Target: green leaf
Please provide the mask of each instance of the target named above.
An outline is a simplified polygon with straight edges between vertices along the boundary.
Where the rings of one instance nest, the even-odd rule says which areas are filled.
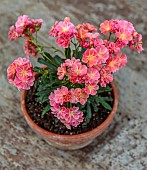
[[[55,55],[54,59],[59,66],[64,62],[64,59],[63,59],[57,55]]]
[[[83,125],[87,125],[89,123],[92,116],[91,111],[90,101],[88,101],[86,105],[87,105],[87,110],[82,110],[85,114],[86,112],[86,120],[83,124]]]
[[[84,48],[80,48],[82,49],[78,51],[76,56],[74,56],[78,59],[82,59],[82,57],[83,53],[87,50]]]
[[[42,58],[38,58],[38,60],[37,61],[41,64],[48,66],[50,70],[51,69],[56,70],[58,68],[55,66],[47,60],[46,60]]]
[[[86,117],[90,122],[91,116],[92,118],[91,112],[91,108],[89,100],[87,103],[87,113]]]
[[[35,100],[41,104],[43,104],[43,103],[48,101],[49,100],[48,97],[49,95],[41,93],[40,95],[39,92],[35,94],[39,97],[35,98],[37,99]]]
[[[71,57],[71,51],[70,47],[66,48],[65,49],[65,55],[67,59],[70,59]]]
[[[44,69],[37,66],[36,65],[33,69],[33,71],[39,73],[43,73],[44,71]]]
[[[91,103],[95,112],[98,112],[98,104],[94,102]]]
[[[109,86],[105,86],[107,87],[100,87],[97,92],[100,93],[112,91],[112,88]]]
[[[60,60],[62,63],[62,59],[57,55],[54,57],[52,57],[49,53],[45,52],[44,53],[51,61],[51,62],[56,64],[56,67],[59,67],[61,65]]]
[[[55,118],[55,123],[56,125],[59,121],[59,119],[57,118]]]
[[[50,109],[50,104],[48,104],[44,109],[41,115],[42,116],[44,116]]]
[[[111,97],[101,97],[104,101],[108,102],[112,102],[113,100],[113,98]]]
[[[99,102],[100,103],[104,106],[105,109],[112,110],[111,106],[106,102],[105,101],[105,100],[99,97],[97,99]]]

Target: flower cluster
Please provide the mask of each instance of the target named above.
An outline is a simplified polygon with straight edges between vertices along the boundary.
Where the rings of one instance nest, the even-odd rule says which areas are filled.
[[[49,32],[49,36],[56,37],[56,45],[63,48],[59,48],[52,46],[40,44],[37,38],[37,33],[40,29],[43,21],[40,19],[30,19],[28,16],[24,15],[19,17],[14,26],[11,26],[8,35],[10,41],[16,40],[20,37],[25,38],[24,49],[27,58],[31,56],[38,57],[38,62],[39,62],[48,66],[48,71],[41,72],[43,70],[36,68],[38,73],[44,78],[38,86],[40,96],[44,94],[45,89],[48,100],[48,103],[51,113],[56,117],[69,129],[72,127],[77,127],[84,120],[85,116],[83,111],[80,110],[82,105],[85,109],[88,102],[90,103],[91,98],[96,95],[100,87],[106,87],[109,83],[113,81],[113,74],[127,64],[127,56],[120,51],[127,46],[132,50],[137,50],[139,54],[143,50],[142,43],[142,35],[136,31],[132,23],[124,20],[120,20],[116,19],[112,20],[107,20],[100,24],[100,31],[104,38],[100,38],[100,34],[98,32],[96,27],[88,23],[79,24],[76,26],[71,22],[69,17],[67,17],[62,21],[56,21],[55,23]],[[24,89],[28,90],[34,84],[35,78],[32,65],[29,60],[25,58],[18,58],[7,69],[8,78],[9,82],[16,86],[19,89]],[[44,51],[46,47],[50,48],[56,52],[61,52],[63,60],[56,54],[53,58],[48,52]],[[42,85],[47,81],[46,86]],[[40,97],[43,101],[44,97]],[[46,75],[48,79],[45,79]],[[41,89],[43,89],[41,94]]]
[[[124,47],[128,45],[130,48],[131,49],[138,49],[136,50],[140,53],[143,50],[142,45],[142,35],[137,33],[137,32],[134,27],[133,24],[127,21],[123,20],[119,20],[115,19],[117,20],[107,20],[103,22],[100,26],[100,29],[101,33],[105,34],[109,33],[111,34],[115,34],[116,38],[117,38],[115,42],[114,44],[113,42],[114,48],[121,48],[117,50],[119,50]]]
[[[60,47],[62,47],[67,48],[70,43],[71,39],[75,37],[76,37],[77,31],[75,26],[70,22],[70,18],[67,17],[63,20],[65,21],[56,22],[52,28],[49,33],[50,36],[57,37],[56,42]]]
[[[28,39],[25,42],[24,51],[27,57],[28,57],[29,59],[30,55],[36,56],[37,54],[36,45],[31,42],[32,38],[31,39],[32,35],[32,34],[36,33],[41,28],[43,20],[41,19],[30,19],[27,15],[23,15],[23,16],[18,17],[18,19],[15,24],[15,27],[13,24],[10,28],[10,32],[9,30],[8,37],[10,41],[12,41],[18,39],[20,37],[24,37]]]
[[[30,85],[31,87],[34,83],[35,77],[32,67],[32,63],[31,65],[30,61],[25,58],[19,58],[15,60],[14,61],[9,67],[8,66],[7,73],[9,82],[11,83],[19,89],[26,89],[26,90],[30,89]]]
[[[87,100],[88,96],[85,92],[85,91],[79,88],[68,90],[68,88],[64,86],[61,86],[63,87],[57,89],[53,92],[51,92],[49,97],[51,106],[51,110],[55,117],[56,117],[61,120],[60,121],[64,123],[69,130],[71,127],[72,126],[77,127],[83,120],[83,112],[80,111],[79,108],[74,106],[69,108],[64,106],[66,105],[65,104],[69,105],[68,104],[72,105],[72,103],[76,103],[79,102],[84,105]]]
[[[73,57],[72,59],[68,59],[64,61],[66,62],[60,65],[62,66],[58,67],[58,71],[57,74],[59,79],[61,80],[66,76],[67,76],[70,82],[74,84],[78,83],[79,84],[85,84],[85,88],[83,89],[87,95],[95,95],[98,89],[98,81],[100,77],[100,74],[97,68],[91,67],[87,67],[86,65],[82,64],[80,60]],[[83,57],[84,59],[84,54]]]

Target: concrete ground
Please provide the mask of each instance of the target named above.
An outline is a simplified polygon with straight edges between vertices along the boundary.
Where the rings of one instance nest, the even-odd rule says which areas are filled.
[[[85,0],[51,0],[0,0],[0,170],[84,170],[147,170],[147,86],[147,15],[147,0],[93,0],[89,1]],[[47,36],[48,31],[56,20],[60,20],[68,15],[75,24],[82,22],[89,22],[97,26],[106,19],[110,19],[115,18],[129,20],[134,24],[138,32],[143,33],[144,52],[139,55],[126,49],[125,51],[128,57],[128,62],[127,66],[119,71],[115,76],[115,81],[119,94],[119,105],[117,113],[114,120],[105,133],[104,133],[88,146],[82,149],[75,151],[61,151],[50,146],[44,141],[38,138],[32,131],[26,122],[22,114],[19,101],[20,93],[19,91],[7,82],[6,71],[7,68],[10,63],[19,56],[24,56],[23,51],[23,42],[20,40],[10,43],[8,40],[7,35],[9,28],[16,20],[18,16],[26,14],[33,18],[42,18],[44,21],[41,33],[40,38],[44,43],[51,43]]]

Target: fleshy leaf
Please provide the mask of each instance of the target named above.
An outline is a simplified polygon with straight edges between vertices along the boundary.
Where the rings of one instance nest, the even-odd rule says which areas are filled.
[[[44,116],[50,109],[50,104],[48,104],[44,109],[41,115],[42,116]]]

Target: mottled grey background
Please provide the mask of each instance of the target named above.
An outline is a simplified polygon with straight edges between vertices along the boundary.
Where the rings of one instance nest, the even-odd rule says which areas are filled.
[[[84,0],[5,0],[0,0],[0,170],[84,170],[147,170],[147,94],[147,25],[147,0],[92,0],[90,1]],[[60,20],[68,15],[75,24],[85,22],[89,22],[97,26],[106,19],[114,19],[112,18],[124,19],[132,22],[138,31],[143,34],[144,52],[139,55],[135,52],[132,52],[127,49],[124,50],[128,57],[128,62],[127,66],[119,71],[115,76],[115,81],[119,94],[119,104],[118,111],[114,120],[105,133],[104,133],[91,144],[83,149],[75,151],[61,151],[51,147],[46,143],[35,135],[25,121],[21,111],[19,102],[20,92],[7,82],[6,73],[6,69],[11,62],[19,56],[24,56],[23,51],[23,42],[20,40],[10,43],[7,38],[7,34],[10,26],[15,23],[18,16],[26,14],[33,18],[42,18],[44,21],[39,38],[45,43],[53,43],[48,37],[48,31],[56,20]]]

